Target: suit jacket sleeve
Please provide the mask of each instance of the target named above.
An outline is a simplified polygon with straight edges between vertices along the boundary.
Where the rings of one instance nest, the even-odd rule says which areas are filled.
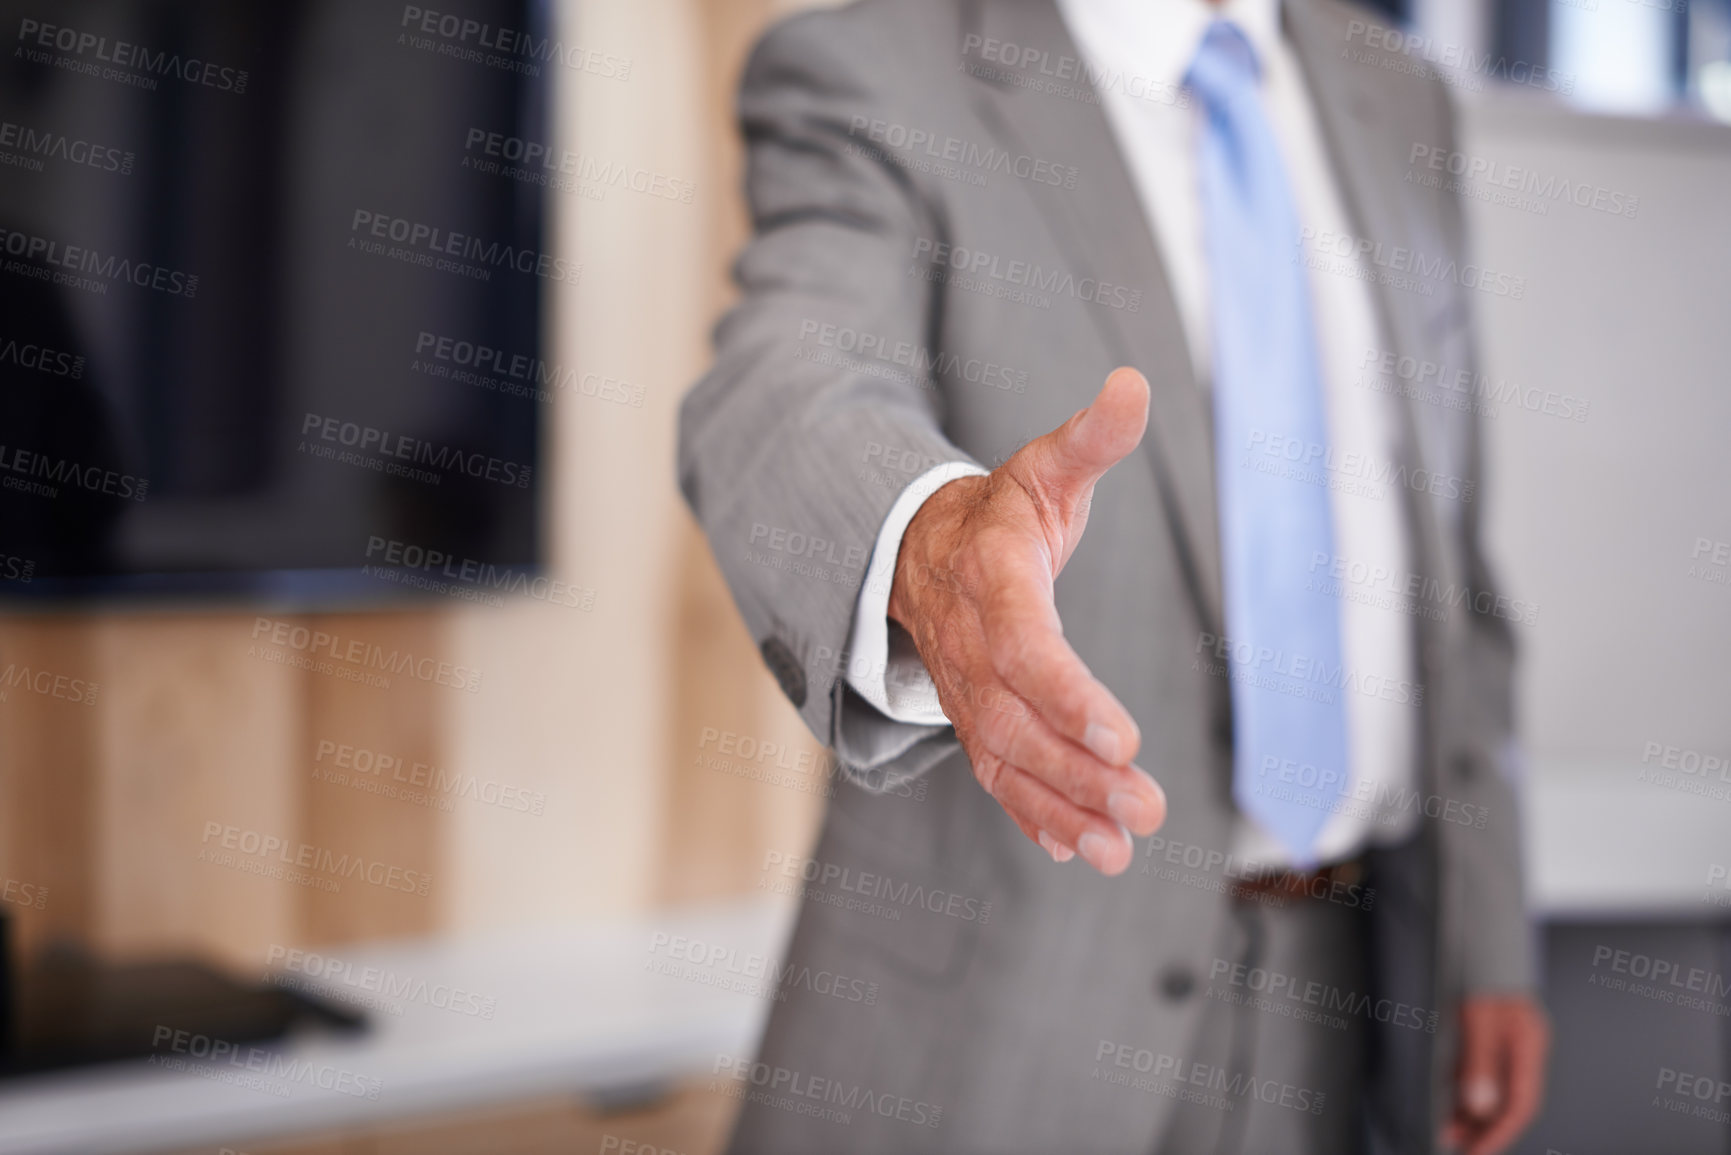
[[[970,460],[941,432],[938,393],[918,368],[917,350],[929,347],[932,306],[925,256],[945,234],[940,216],[899,169],[850,129],[883,113],[883,94],[894,91],[895,46],[858,43],[860,37],[837,35],[836,13],[796,17],[772,29],[753,53],[744,76],[738,110],[747,147],[747,194],[754,234],[734,268],[742,298],[716,328],[716,361],[681,404],[678,454],[680,484],[767,664],[816,737],[836,750],[842,766],[871,789],[886,788],[929,767],[957,747],[948,726],[899,724],[878,713],[848,686],[846,649],[856,602],[880,525],[900,492],[932,463]]]
[[[1450,658],[1451,707],[1441,713],[1448,731],[1444,741],[1455,751],[1440,774],[1447,794],[1470,812],[1471,822],[1452,821],[1442,799],[1443,883],[1461,912],[1454,924],[1467,929],[1458,946],[1461,988],[1465,993],[1532,992],[1537,986],[1537,944],[1529,918],[1521,807],[1524,768],[1517,734],[1514,675],[1517,646],[1511,615],[1483,546],[1482,513],[1485,478],[1482,417],[1467,420],[1464,473],[1478,482],[1479,499],[1460,503],[1456,532],[1462,582],[1474,595],[1460,610],[1466,620]],[[1464,261],[1471,245],[1460,197],[1443,197],[1455,252]],[[1434,87],[1440,107],[1441,139],[1451,154],[1458,146],[1452,102],[1441,84]],[[1477,369],[1476,326],[1466,317],[1466,355]]]
[[[1453,821],[1443,812],[1444,886],[1452,887],[1463,916],[1457,924],[1468,929],[1460,945],[1461,983],[1464,993],[1531,992],[1537,984],[1535,943],[1528,915],[1521,812],[1523,767],[1513,713],[1513,672],[1515,645],[1508,619],[1493,611],[1469,613],[1464,649],[1451,676],[1463,687],[1464,707],[1457,733],[1458,751],[1446,779],[1461,801],[1470,806],[1471,824]],[[1498,605],[1497,587],[1479,550],[1476,501],[1465,521],[1468,585],[1481,605]]]

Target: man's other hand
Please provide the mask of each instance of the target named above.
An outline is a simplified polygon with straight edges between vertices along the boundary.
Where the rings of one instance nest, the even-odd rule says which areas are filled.
[[[1464,999],[1461,1009],[1460,1059],[1457,1067],[1455,1109],[1442,1137],[1444,1145],[1471,1155],[1496,1155],[1507,1150],[1534,1119],[1542,1102],[1550,1032],[1544,1012],[1531,1000],[1522,996],[1477,996]]]
[[[1084,532],[1095,482],[1139,444],[1147,422],[1150,389],[1140,373],[1122,367],[1111,374],[1095,401],[1054,431],[1030,442],[991,474],[950,481],[923,503],[901,540],[889,602],[889,615],[910,633],[978,780],[1026,834],[1061,862],[1077,853],[1105,875],[1121,874],[1133,859],[1129,832],[1151,835],[1166,818],[1165,794],[1150,776],[1132,763],[1141,739],[1131,716],[1065,642],[1052,586]]]

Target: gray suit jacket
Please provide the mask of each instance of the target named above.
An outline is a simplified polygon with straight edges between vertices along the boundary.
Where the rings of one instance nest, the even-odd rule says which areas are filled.
[[[1205,653],[1222,620],[1209,399],[1194,377],[1160,255],[1096,96],[1073,72],[1077,54],[1051,0],[871,0],[777,25],[753,53],[739,98],[755,232],[735,270],[744,296],[717,328],[715,365],[683,402],[679,478],[765,660],[814,733],[835,750],[843,769],[817,848],[771,848],[764,884],[803,895],[781,1000],[750,1078],[736,1152],[1150,1152],[1173,1100],[1097,1080],[1101,1049],[1122,1044],[1181,1061],[1194,1036],[1223,919],[1232,806],[1228,683]],[[1074,413],[1118,364],[1141,368],[1154,392],[1145,446],[1099,483],[1087,533],[1055,588],[1067,638],[1139,721],[1145,766],[1164,784],[1171,817],[1124,877],[1051,863],[977,785],[950,731],[894,724],[856,697],[843,676],[858,585],[883,518],[902,487],[932,462],[966,457],[990,466]],[[1437,1013],[1435,1034],[1393,1022],[1376,1028],[1370,1122],[1380,1150],[1429,1151],[1446,1099],[1456,1004],[1464,991],[1527,989],[1533,980],[1512,782],[1509,633],[1503,620],[1462,604],[1440,621],[1417,617],[1425,821],[1410,844],[1377,854],[1371,884],[1375,994]],[[1403,180],[1413,144],[1452,146],[1453,120],[1444,88],[1362,31],[1377,18],[1330,0],[1290,0],[1282,18],[1303,62],[1357,234],[1425,256],[1427,292],[1394,282],[1375,290],[1387,350],[1470,370],[1473,276],[1441,261],[1466,262],[1459,201]],[[1478,542],[1479,500],[1431,494],[1421,471],[1388,498],[1406,501],[1419,571],[1447,585],[1490,588]],[[1478,482],[1480,440],[1469,415],[1427,402],[1409,401],[1406,466]]]

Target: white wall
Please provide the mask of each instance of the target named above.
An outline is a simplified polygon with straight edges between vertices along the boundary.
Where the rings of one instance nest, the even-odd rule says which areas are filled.
[[[1641,779],[1643,750],[1649,741],[1731,758],[1731,586],[1726,566],[1706,567],[1717,582],[1690,574],[1696,540],[1731,541],[1731,152],[1731,128],[1706,124],[1594,118],[1559,110],[1519,94],[1490,94],[1464,110],[1464,152],[1591,188],[1639,200],[1633,218],[1552,201],[1543,214],[1469,197],[1478,254],[1485,266],[1527,279],[1524,300],[1478,296],[1484,359],[1490,375],[1541,392],[1548,389],[1590,402],[1587,419],[1574,421],[1505,406],[1485,424],[1489,435],[1488,532],[1507,587],[1540,607],[1536,626],[1522,628],[1521,704],[1534,783],[1531,817],[1539,898],[1552,908],[1587,906],[1700,910],[1708,866],[1731,862],[1731,781],[1712,778],[1724,795],[1709,799]]]

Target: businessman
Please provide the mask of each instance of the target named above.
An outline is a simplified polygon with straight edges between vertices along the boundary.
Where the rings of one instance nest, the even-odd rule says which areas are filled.
[[[680,479],[769,669],[844,771],[816,848],[770,848],[764,881],[801,901],[785,974],[846,974],[873,998],[817,997],[804,982],[785,985],[757,1055],[717,1061],[746,1082],[733,1152],[1198,1153],[1505,1151],[1537,1111],[1547,1043],[1524,912],[1510,687],[1512,644],[1480,547],[1480,445],[1471,416],[1396,389],[1398,371],[1471,372],[1475,298],[1510,285],[1471,261],[1457,200],[1414,175],[1412,158],[1455,147],[1447,86],[1382,18],[1327,0],[867,0],[777,25],[753,53],[739,98],[755,234],[736,266],[743,297],[717,328],[716,361],[681,409]]]

